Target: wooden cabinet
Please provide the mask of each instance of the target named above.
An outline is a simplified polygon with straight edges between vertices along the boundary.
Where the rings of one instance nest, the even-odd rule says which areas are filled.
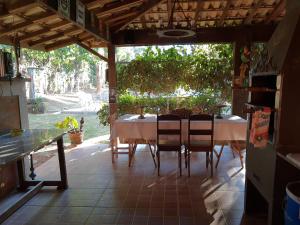
[[[246,173],[246,204],[245,206],[246,212],[261,211],[268,212],[272,204],[273,195],[276,160],[276,153],[275,146],[276,140],[275,136],[277,119],[277,115],[278,109],[275,104],[278,100],[278,95],[280,84],[277,82],[280,82],[279,76],[275,71],[270,73],[259,73],[250,75],[249,84],[250,85],[249,89],[260,90],[262,91],[249,91],[249,95],[247,107],[248,109],[248,121],[247,144]],[[250,131],[252,128],[252,116],[255,111],[263,109],[263,107],[267,107],[271,108],[271,111],[268,136],[269,136],[268,142],[265,146],[255,147],[250,141]],[[259,203],[260,207],[256,207],[257,203]]]
[[[0,130],[3,129],[20,129],[21,127],[20,106],[19,96],[0,96]],[[15,162],[5,166],[0,166],[0,198],[2,198],[3,197],[16,188],[17,184],[17,173],[16,166]]]

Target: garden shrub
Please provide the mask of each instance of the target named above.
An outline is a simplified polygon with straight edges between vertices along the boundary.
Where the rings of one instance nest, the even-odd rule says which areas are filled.
[[[157,97],[153,98],[140,96],[136,96],[126,93],[127,94],[120,95],[117,102],[118,106],[118,117],[127,114],[140,114],[140,106],[144,106],[144,113],[156,114],[157,113],[167,113],[177,108],[186,108],[191,110],[195,113],[205,112],[208,113],[216,113],[217,111],[216,105],[218,104],[217,100],[213,97],[206,95],[200,95],[185,97]],[[109,107],[106,103],[97,113],[99,120],[100,124],[106,126],[110,123],[108,121],[109,111]]]

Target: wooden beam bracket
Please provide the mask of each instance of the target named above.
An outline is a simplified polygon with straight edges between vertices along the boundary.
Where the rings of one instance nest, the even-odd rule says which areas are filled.
[[[106,62],[108,62],[108,58],[103,56],[93,49],[79,41],[78,39],[76,42],[76,44],[85,49],[94,55],[98,57],[102,60]]]

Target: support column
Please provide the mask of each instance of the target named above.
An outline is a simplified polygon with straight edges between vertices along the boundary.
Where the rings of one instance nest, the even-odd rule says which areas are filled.
[[[116,100],[117,94],[117,81],[116,72],[115,53],[115,46],[111,44],[108,44],[108,72],[109,92],[109,114],[110,128],[110,132],[114,122],[117,117],[117,104]]]
[[[244,104],[248,102],[248,93],[249,92],[244,89],[233,89],[232,92],[232,114],[235,115],[242,116],[240,117],[246,118],[247,114],[243,112],[244,106]],[[248,40],[239,40],[234,43],[234,76],[233,81],[234,83],[234,79],[239,77],[240,75],[240,67],[242,63],[241,56],[241,49],[245,48],[244,47],[244,46],[248,46],[250,50],[251,42]],[[249,72],[249,68],[246,72],[246,77],[248,77]]]

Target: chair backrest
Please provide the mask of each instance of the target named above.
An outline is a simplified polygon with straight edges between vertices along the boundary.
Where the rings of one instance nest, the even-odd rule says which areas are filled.
[[[188,119],[192,112],[191,110],[184,108],[178,108],[173,110],[172,109],[171,114],[179,116],[181,119]]]
[[[191,136],[210,136],[211,146],[213,146],[213,142],[214,142],[213,138],[214,134],[214,114],[199,114],[195,115],[191,115],[189,118],[188,127],[188,144],[190,145],[191,140]],[[201,121],[205,122],[209,122],[208,123],[209,128],[195,128],[191,129],[191,123],[196,122],[201,122]]]
[[[181,130],[182,126],[181,119],[179,116],[171,114],[166,114],[162,115],[157,115],[157,144],[161,143],[159,141],[161,136],[167,137],[169,136],[173,137],[177,137],[180,144],[181,146]]]

